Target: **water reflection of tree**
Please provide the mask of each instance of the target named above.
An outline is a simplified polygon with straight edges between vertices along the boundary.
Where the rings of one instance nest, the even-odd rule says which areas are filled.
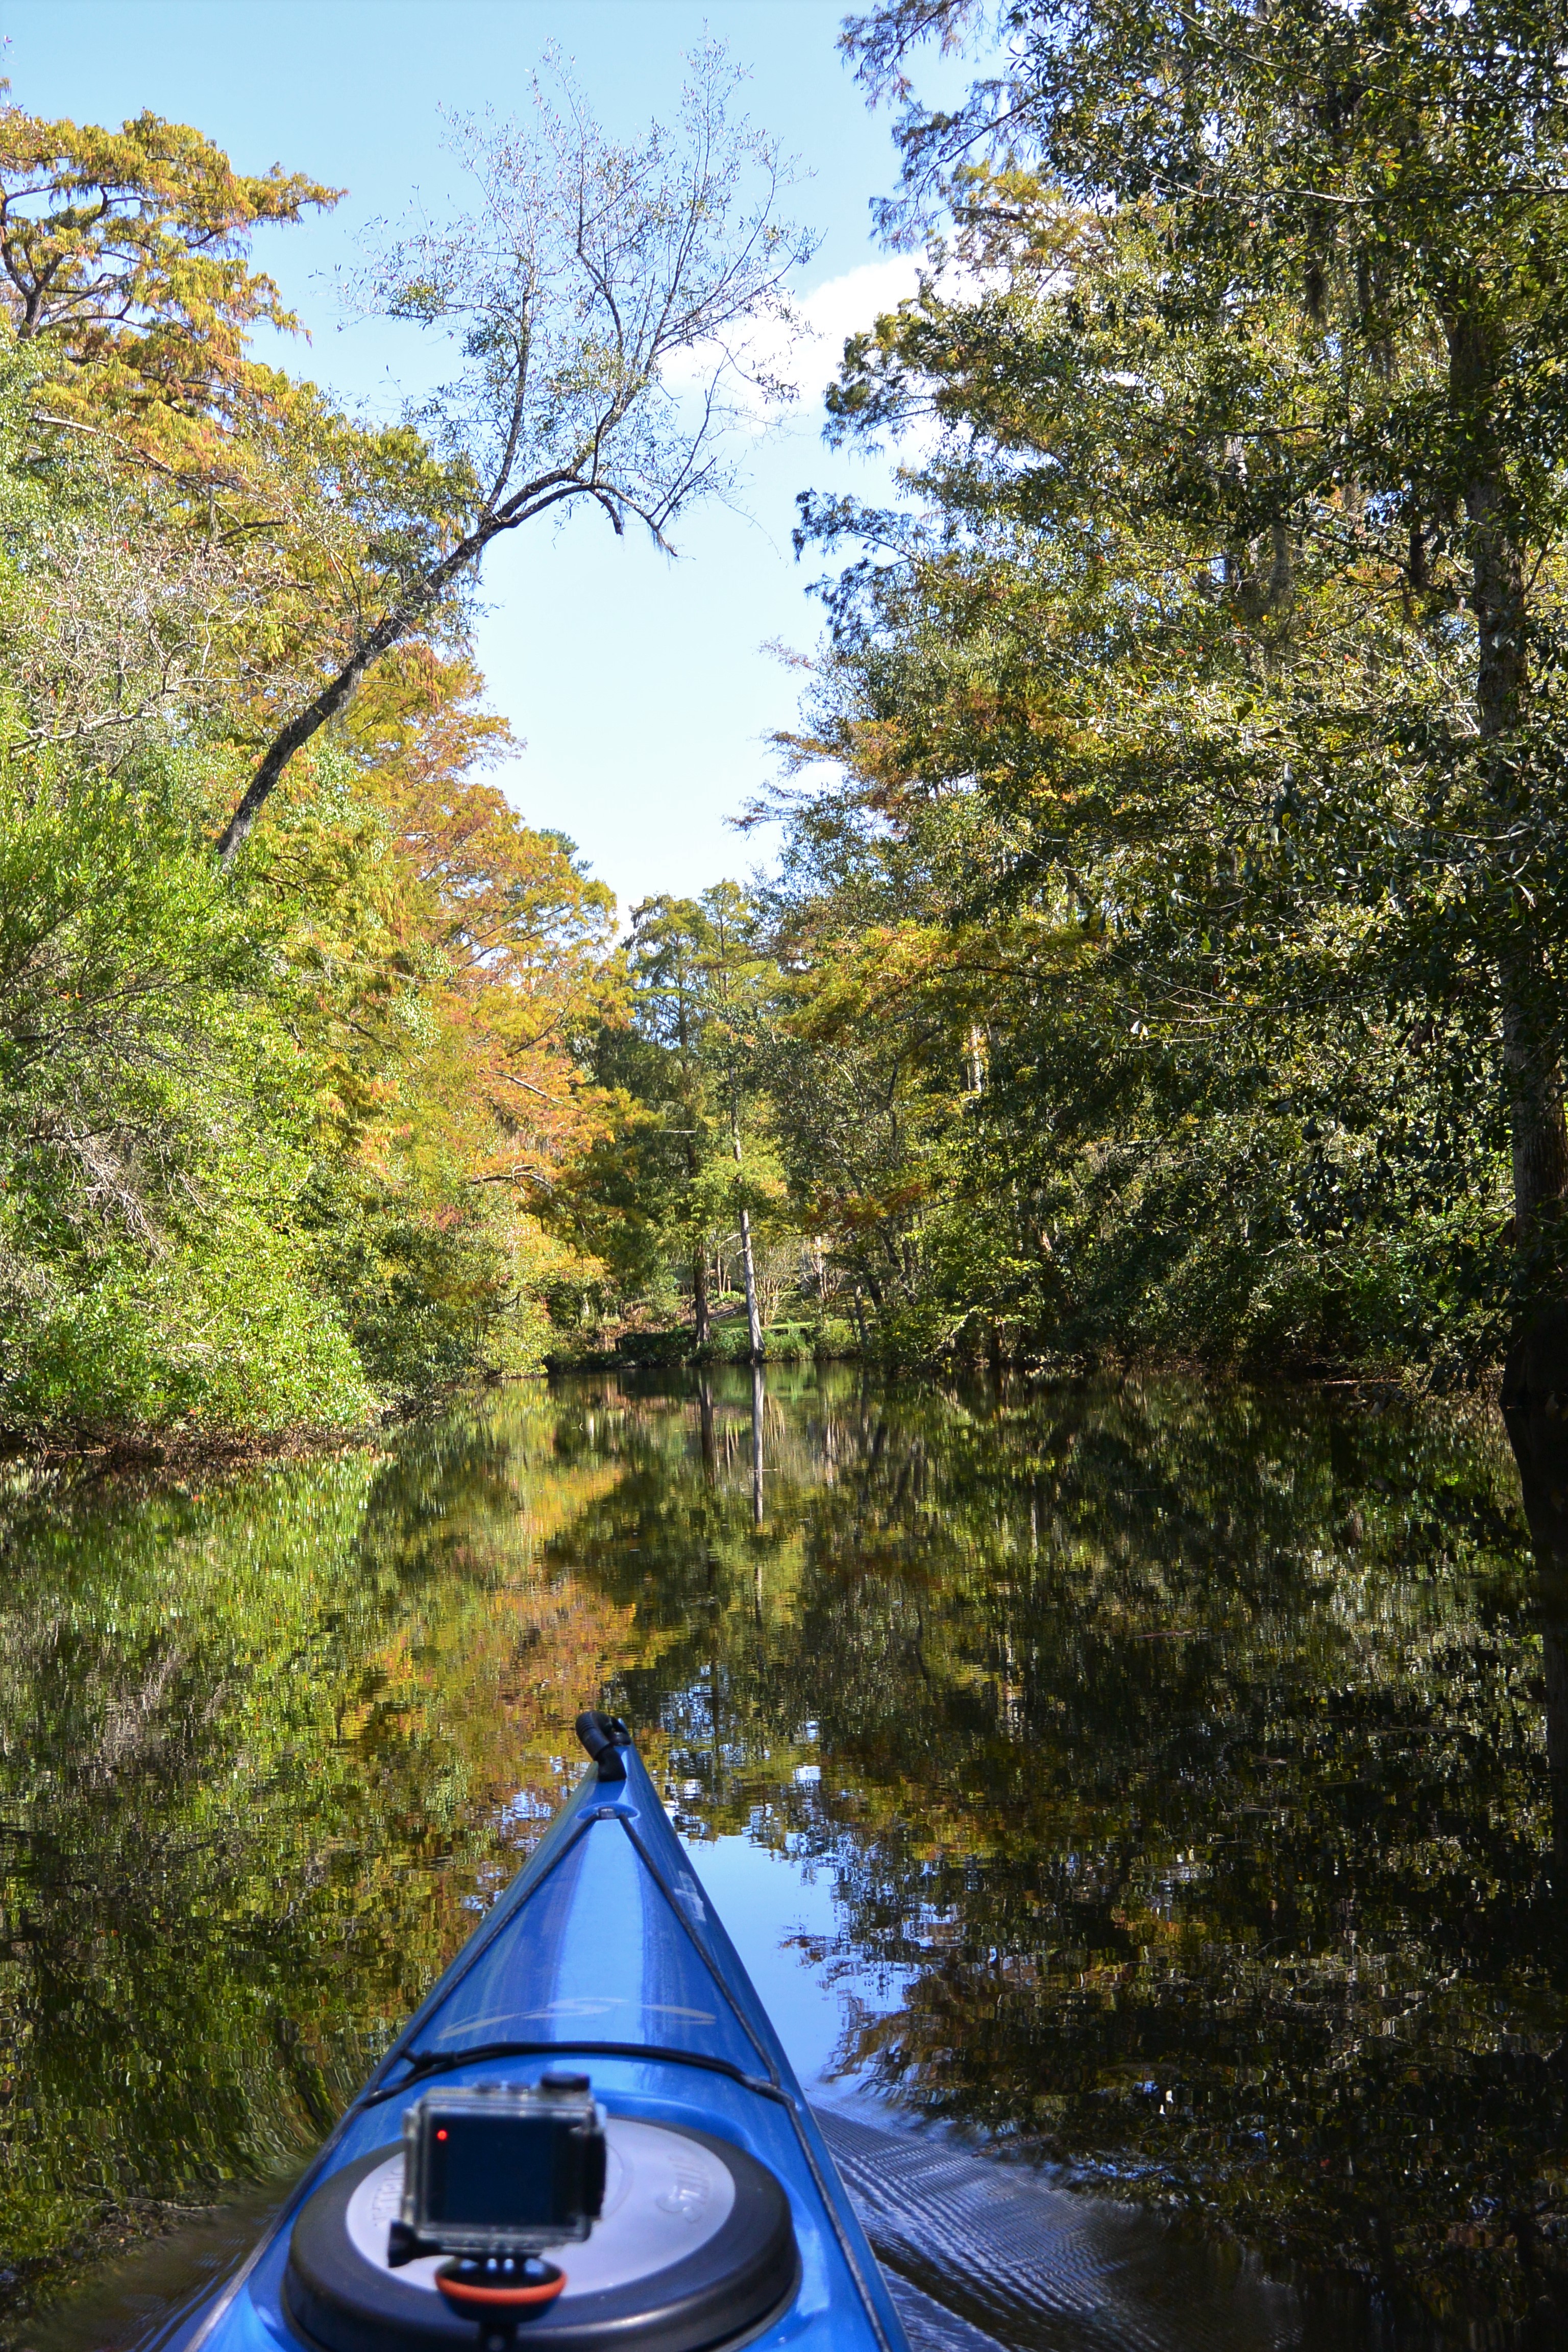
[[[381,1463],[361,1453],[234,1481],[207,1496],[45,1485],[15,1496],[5,1520],[6,1579],[0,1628],[1,2021],[7,2048],[0,2132],[0,2259],[24,2274],[93,2227],[268,2170],[310,2144],[458,1942],[553,1799],[572,1712],[617,1656],[621,1621],[591,1595],[544,1586],[531,1570],[540,1543],[593,1493],[593,1469],[561,1472],[524,1418],[503,1430],[477,1419],[416,1435]]]
[[[214,1496],[18,1493],[0,1518],[8,1564],[0,1625],[0,1810],[5,1934],[0,1987],[11,2047],[0,2204],[5,2261],[48,2251],[115,2199],[190,2196],[301,2144],[351,2086],[517,1856],[570,1769],[570,1716],[607,1678],[706,1828],[746,1827],[819,1858],[840,1889],[842,1934],[826,1958],[868,1994],[852,2054],[927,2110],[1026,2130],[1082,2165],[1226,2214],[1255,2239],[1373,2272],[1447,2313],[1523,2309],[1549,2280],[1563,2191],[1563,1965],[1543,1702],[1552,1697],[1552,1763],[1568,1755],[1563,1610],[1538,1634],[1506,1454],[1490,1424],[1140,1384],[1005,1402],[770,1374],[760,1407],[745,1373],[666,1398],[594,1382],[407,1434],[384,1460],[354,1455],[236,1481]]]
[[[1224,2214],[1249,2236],[1319,2263],[1352,2265],[1456,2323],[1470,2311],[1524,2310],[1549,2287],[1563,2194],[1563,2080],[1568,1956],[1552,1885],[1542,1666],[1505,1446],[1493,1423],[1132,1385],[992,1410],[938,1396],[894,1400],[853,1391],[793,1413],[769,1460],[765,1527],[751,1527],[742,1478],[703,1480],[683,1407],[629,1407],[622,1478],[564,1537],[563,1559],[598,1559],[614,1596],[658,1623],[626,1692],[642,1719],[658,1711],[721,1826],[747,1819],[827,1863],[843,1898],[838,1966],[910,1972],[900,2002],[866,2014],[845,2053],[928,2111],[1029,2131],[1083,2166]],[[820,1730],[821,1790],[787,1785],[808,1719]],[[1547,1683],[1563,1701],[1563,1651],[1548,1630]]]

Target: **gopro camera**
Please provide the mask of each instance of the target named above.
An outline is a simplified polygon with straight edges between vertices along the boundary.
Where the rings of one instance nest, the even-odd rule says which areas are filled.
[[[603,2206],[606,2163],[604,2117],[584,2074],[550,2074],[535,2086],[492,2084],[428,2093],[403,2116],[405,2167],[401,2218],[391,2225],[387,2260],[394,2268],[420,2255],[518,2256],[587,2239]]]

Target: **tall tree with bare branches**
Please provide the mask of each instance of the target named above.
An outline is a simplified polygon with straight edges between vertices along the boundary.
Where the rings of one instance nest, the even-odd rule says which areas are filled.
[[[450,339],[461,361],[459,373],[418,410],[416,418],[464,486],[459,514],[444,545],[415,533],[354,615],[346,656],[268,743],[217,845],[226,864],[237,855],[294,754],[345,707],[364,672],[471,583],[488,548],[500,537],[578,505],[596,507],[617,534],[639,523],[661,547],[683,510],[731,486],[723,443],[742,380],[776,394],[784,389],[751,351],[757,329],[789,319],[785,278],[811,251],[811,238],[774,216],[785,173],[775,145],[731,111],[738,76],[720,47],[695,56],[675,128],[656,125],[635,146],[606,138],[566,73],[555,70],[556,98],[536,80],[532,116],[526,125],[489,117],[453,123],[453,144],[475,194],[470,212],[392,234],[353,289],[362,306]]]

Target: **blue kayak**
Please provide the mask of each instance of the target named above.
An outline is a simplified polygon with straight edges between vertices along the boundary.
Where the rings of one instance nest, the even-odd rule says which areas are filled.
[[[399,2037],[242,2270],[181,2326],[167,2352],[713,2352],[740,2344],[814,2352],[909,2352],[887,2287],[778,2037],[691,1866],[624,1725],[595,1714],[578,1725],[593,1761],[534,1853]],[[453,2116],[518,2105],[558,2095],[600,2117],[595,2144],[603,2204],[578,2242],[551,2247],[549,2301],[512,2294],[460,2285],[397,2220],[406,2210],[405,2132],[450,2093]]]

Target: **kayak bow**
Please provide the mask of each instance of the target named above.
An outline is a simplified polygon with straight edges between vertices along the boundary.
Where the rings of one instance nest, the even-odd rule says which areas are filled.
[[[779,2039],[699,1881],[624,1725],[595,1713],[578,1718],[591,1766],[530,1861],[448,1969],[344,2116],[267,2236],[228,2284],[187,2315],[167,2349],[171,2352],[715,2352],[742,2345],[825,2352],[909,2352],[897,2312]],[[601,2114],[607,2154],[602,2211],[584,2242],[552,2246],[551,2262],[440,2263],[399,2222],[404,2179],[403,2116],[427,2095],[495,2084],[510,2093],[536,2085],[542,2110],[556,2093],[583,2105],[586,2076]]]

